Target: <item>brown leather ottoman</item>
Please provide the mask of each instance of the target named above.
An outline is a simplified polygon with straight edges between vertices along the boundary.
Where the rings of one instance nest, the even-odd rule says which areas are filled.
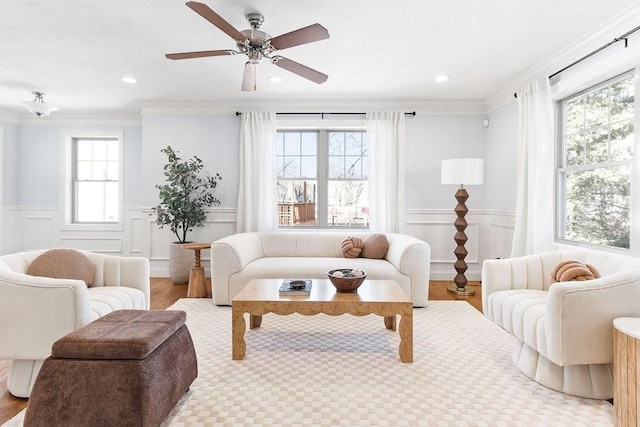
[[[185,323],[186,315],[185,311],[164,311],[120,310],[111,313],[65,336],[53,344],[51,357],[46,359],[33,387],[24,420],[24,426],[159,426],[197,377],[197,360],[190,334]]]

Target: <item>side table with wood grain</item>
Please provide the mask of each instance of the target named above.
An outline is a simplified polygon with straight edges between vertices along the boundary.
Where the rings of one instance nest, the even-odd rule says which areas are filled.
[[[194,250],[195,256],[194,265],[190,271],[189,284],[188,283],[187,297],[192,298],[204,298],[211,295],[208,295],[208,293],[206,284],[204,268],[201,264],[201,250],[211,248],[211,243],[190,243],[182,245],[184,249]]]
[[[613,349],[614,411],[616,426],[640,426],[639,388],[640,348],[640,318],[625,317],[613,319],[613,334],[614,338]]]

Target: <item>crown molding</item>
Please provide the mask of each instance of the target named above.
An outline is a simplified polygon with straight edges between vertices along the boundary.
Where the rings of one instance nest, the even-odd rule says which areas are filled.
[[[143,123],[140,114],[124,115],[87,114],[77,115],[53,114],[48,116],[38,117],[30,115],[21,115],[19,119],[19,124],[25,125],[44,126],[56,125],[69,126],[139,126]]]
[[[624,9],[611,19],[585,36],[580,40],[570,45],[536,66],[510,83],[504,85],[504,90],[486,99],[487,112],[493,111],[513,100],[513,94],[524,85],[541,76],[550,75],[615,39],[622,34],[640,25],[640,5],[636,4]]]
[[[19,116],[15,114],[7,112],[0,111],[0,122],[2,122],[14,124],[18,124],[20,123]]]
[[[302,101],[280,100],[268,100],[248,102],[162,102],[142,100],[136,101],[141,108],[143,114],[233,114],[237,111],[256,110],[279,112],[306,113],[314,112],[337,113],[335,112],[346,113],[389,110],[401,110],[418,114],[485,114],[486,106],[484,100],[348,100],[336,99],[338,100],[306,100]]]

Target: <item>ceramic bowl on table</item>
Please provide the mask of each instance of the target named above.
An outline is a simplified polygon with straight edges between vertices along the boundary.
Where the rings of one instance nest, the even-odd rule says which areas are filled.
[[[342,269],[334,269],[327,272],[329,279],[338,292],[352,293],[357,291],[357,288],[363,283],[366,278],[367,274],[364,270],[346,268]]]

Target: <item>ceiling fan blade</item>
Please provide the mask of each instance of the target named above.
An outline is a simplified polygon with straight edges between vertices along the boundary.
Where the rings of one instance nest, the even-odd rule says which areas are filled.
[[[166,58],[174,60],[187,59],[205,57],[217,56],[232,55],[234,51],[224,50],[210,50],[208,51],[199,51],[191,52],[177,53],[165,54]]]
[[[324,83],[328,79],[328,75],[327,75],[296,62],[283,57],[275,57],[273,63],[279,67],[312,81],[318,84]]]
[[[242,41],[246,40],[246,36],[245,36],[205,4],[193,1],[188,1],[186,5],[232,38],[237,41]]]
[[[242,87],[242,91],[257,91],[257,73],[258,63],[246,62],[243,76]]]
[[[329,38],[328,30],[318,23],[312,25],[275,37],[270,40],[271,45],[276,49],[280,50]]]

